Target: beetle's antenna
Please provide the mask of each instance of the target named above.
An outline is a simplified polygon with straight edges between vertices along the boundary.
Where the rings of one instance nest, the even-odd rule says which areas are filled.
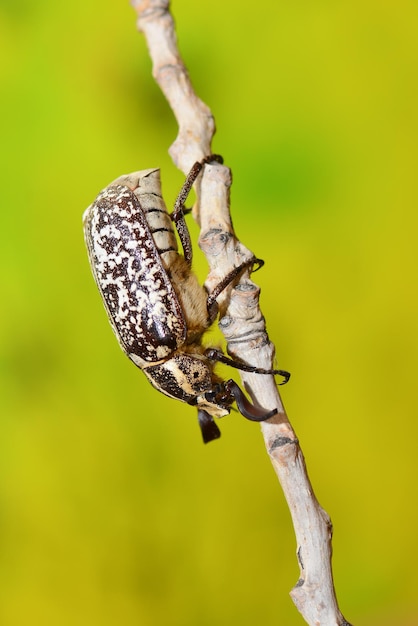
[[[270,370],[248,365],[247,364],[228,357],[218,350],[213,348],[210,348],[205,351],[205,355],[209,360],[220,362],[240,370],[253,373],[268,375],[281,375],[285,380],[280,385],[286,384],[290,378],[290,373],[284,370],[278,369],[272,369]]]
[[[236,382],[231,379],[225,383],[225,388],[235,400],[241,414],[246,418],[252,421],[261,422],[277,414],[277,409],[268,410],[261,408],[259,408],[250,403],[241,389]]]
[[[221,433],[212,416],[208,414],[205,410],[201,409],[198,412],[198,419],[204,443],[207,443],[211,441],[220,437]]]

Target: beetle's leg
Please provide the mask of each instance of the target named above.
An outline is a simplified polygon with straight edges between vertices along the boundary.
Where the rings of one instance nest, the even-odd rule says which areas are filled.
[[[237,369],[248,372],[253,373],[269,375],[281,375],[285,380],[280,384],[282,385],[287,383],[290,377],[290,373],[284,370],[276,369],[268,370],[248,365],[242,362],[237,361],[228,357],[218,350],[213,348],[210,348],[205,351],[205,355],[209,360],[221,362]]]
[[[185,259],[190,266],[192,262],[193,253],[190,235],[184,216],[184,204],[196,179],[200,172],[203,166],[200,162],[196,162],[191,169],[175,202],[171,218],[174,222],[181,242]]]
[[[198,412],[198,419],[204,443],[207,443],[211,441],[220,437],[221,433],[212,416],[201,408]]]
[[[177,198],[175,202],[171,218],[174,222],[182,245],[184,257],[189,265],[191,265],[193,253],[189,231],[184,217],[185,213],[190,211],[184,209],[184,204],[190,192],[192,187],[203,167],[207,163],[214,161],[221,163],[224,161],[220,155],[210,155],[201,161],[194,164],[189,172]]]
[[[221,292],[226,288],[245,270],[251,268],[254,264],[258,264],[257,269],[260,269],[265,263],[260,259],[254,258],[244,262],[232,270],[219,282],[208,296],[207,301],[207,308],[209,316],[209,320],[213,322],[217,314],[217,299]]]

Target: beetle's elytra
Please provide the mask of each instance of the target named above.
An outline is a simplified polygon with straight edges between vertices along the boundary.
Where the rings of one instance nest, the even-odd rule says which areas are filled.
[[[90,263],[113,329],[124,352],[145,374],[153,386],[166,395],[197,407],[200,428],[205,443],[219,437],[220,431],[213,419],[228,414],[234,401],[242,414],[252,421],[262,421],[274,415],[278,411],[259,409],[252,405],[234,380],[223,381],[214,371],[215,361],[223,361],[237,368],[261,374],[281,374],[287,383],[290,374],[281,370],[264,370],[234,361],[213,348],[203,347],[202,337],[217,316],[216,297],[247,268],[260,261],[255,259],[231,271],[209,295],[199,283],[191,268],[192,258],[192,247],[184,215],[184,203],[193,184],[204,164],[222,158],[212,155],[192,168],[176,201],[173,213],[169,216],[161,192],[159,169],[150,169],[119,177],[101,192],[83,216],[85,236]],[[179,254],[173,226],[174,221],[184,253]]]

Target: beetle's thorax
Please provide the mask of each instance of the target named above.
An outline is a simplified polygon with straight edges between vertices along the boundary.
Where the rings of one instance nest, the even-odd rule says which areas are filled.
[[[212,390],[214,386],[220,383],[220,379],[214,374],[212,366],[199,352],[204,350],[199,346],[195,346],[192,354],[180,350],[170,358],[158,364],[144,367],[143,371],[153,386],[165,395],[204,409],[213,416],[220,417],[229,413],[229,409],[207,401],[205,395]]]

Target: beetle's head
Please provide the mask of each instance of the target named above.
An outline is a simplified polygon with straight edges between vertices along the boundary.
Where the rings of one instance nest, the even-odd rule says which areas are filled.
[[[196,356],[182,353],[176,355],[162,363],[148,367],[143,370],[154,387],[166,395],[180,400],[198,408],[199,423],[205,443],[219,437],[220,432],[213,419],[229,414],[231,406],[235,401],[240,413],[249,420],[258,422],[266,420],[277,413],[277,409],[268,410],[254,406],[247,398],[237,383],[231,379],[227,381],[223,381],[214,374],[210,362]]]
[[[205,359],[185,353],[180,353],[159,364],[144,368],[144,372],[154,387],[167,396],[177,399],[207,411],[211,415],[215,417],[221,417],[229,413],[228,406],[234,401],[233,397],[229,402],[220,394],[213,395],[214,385],[218,389],[220,379],[213,372],[213,365]]]
[[[204,443],[220,437],[220,430],[214,421],[213,417],[219,417],[229,413],[231,404],[235,402],[240,413],[249,420],[260,422],[268,419],[277,413],[277,409],[268,410],[254,406],[249,401],[239,386],[231,379],[217,384],[216,384],[211,391],[204,392],[203,397],[198,397],[196,403],[198,407],[198,417]]]

